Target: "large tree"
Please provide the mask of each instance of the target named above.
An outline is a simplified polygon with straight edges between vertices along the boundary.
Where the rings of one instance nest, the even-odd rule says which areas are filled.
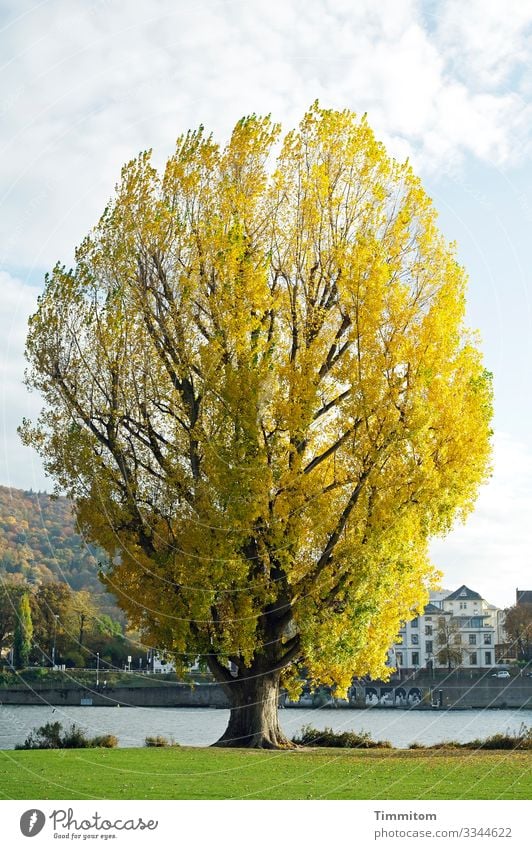
[[[401,622],[424,602],[433,571],[427,556],[427,541],[470,511],[489,459],[490,384],[473,336],[464,326],[465,274],[437,229],[434,207],[408,165],[391,160],[366,123],[350,113],[323,110],[316,103],[278,148],[279,127],[255,116],[240,120],[224,150],[200,129],[181,137],[162,175],[156,171],[147,152],[125,166],[118,187],[99,223],[77,250],[74,270],[56,265],[29,325],[27,384],[41,392],[47,404],[38,422],[22,426],[23,439],[42,453],[48,471],[75,500],[79,519],[87,535],[110,553],[105,580],[146,640],[184,661],[202,654],[233,702],[229,725],[219,744],[273,747],[287,744],[276,717],[280,682],[290,684],[303,666],[309,678],[345,690],[354,674],[386,674],[385,656]]]

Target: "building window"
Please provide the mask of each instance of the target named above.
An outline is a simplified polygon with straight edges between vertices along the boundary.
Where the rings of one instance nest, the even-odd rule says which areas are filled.
[[[432,622],[432,617],[430,616],[426,616],[425,619],[426,622]]]
[[[412,655],[412,665],[415,666],[419,666],[419,653],[417,652],[413,652]]]
[[[470,663],[472,666],[476,666],[477,664],[477,654],[476,652],[472,652],[471,654],[470,652]]]
[[[419,621],[418,616],[411,621],[411,627],[414,628],[418,628],[419,624]]]
[[[487,666],[491,666],[492,662],[492,655],[491,651],[486,651],[485,654],[485,665]]]
[[[403,665],[403,653],[401,652],[396,652],[396,663],[397,667],[399,667]]]
[[[418,645],[419,643],[419,638],[418,634],[412,634],[411,637],[411,641],[413,645]]]
[[[431,654],[433,651],[433,642],[431,639],[430,641],[426,641],[426,651]]]
[[[477,641],[476,634],[471,634],[471,632],[468,636],[469,645],[476,645],[477,643]]]
[[[467,602],[460,602],[459,606],[460,608],[460,610],[466,610],[467,608]]]
[[[425,628],[425,635],[430,636],[432,636],[433,632],[432,626],[431,625],[427,625]]]
[[[485,645],[491,645],[492,643],[492,637],[491,633],[485,633],[484,636],[483,641]]]

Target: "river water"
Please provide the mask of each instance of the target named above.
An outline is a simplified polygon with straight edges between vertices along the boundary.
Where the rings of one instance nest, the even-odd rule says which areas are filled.
[[[228,710],[203,708],[87,707],[56,707],[0,705],[0,749],[10,749],[23,741],[32,729],[51,721],[60,721],[66,728],[72,723],[78,725],[91,736],[109,733],[117,736],[121,747],[143,747],[146,735],[162,735],[183,745],[206,746],[215,742],[225,729],[229,714]],[[285,732],[291,737],[307,723],[318,729],[330,727],[335,731],[353,730],[369,732],[373,738],[389,740],[394,747],[405,748],[415,741],[428,745],[452,739],[463,742],[486,737],[498,732],[515,732],[523,725],[532,726],[532,710],[495,710],[419,711],[377,708],[366,710],[343,709],[289,708],[280,711],[281,723]]]

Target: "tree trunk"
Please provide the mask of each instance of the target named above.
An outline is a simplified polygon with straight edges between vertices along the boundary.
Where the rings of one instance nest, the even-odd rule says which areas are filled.
[[[214,745],[222,747],[277,749],[294,747],[293,743],[284,734],[279,724],[278,717],[279,683],[279,672],[254,673],[250,670],[249,676],[226,683],[224,688],[230,695],[232,704],[228,726],[223,735]]]

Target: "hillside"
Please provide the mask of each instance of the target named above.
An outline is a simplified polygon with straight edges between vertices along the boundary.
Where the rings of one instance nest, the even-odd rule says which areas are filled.
[[[55,580],[66,581],[73,590],[85,589],[96,595],[102,594],[103,588],[97,576],[98,562],[104,556],[94,547],[86,544],[78,532],[71,504],[66,498],[53,498],[45,493],[36,493],[0,486],[0,577],[5,576],[21,575],[32,584]]]

